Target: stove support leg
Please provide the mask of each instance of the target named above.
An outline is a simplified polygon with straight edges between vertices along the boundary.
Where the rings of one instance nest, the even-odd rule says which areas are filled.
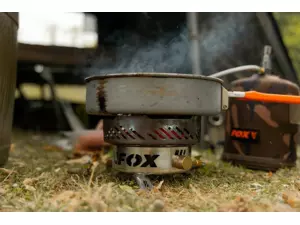
[[[152,190],[153,188],[153,186],[150,180],[145,174],[141,173],[137,173],[133,175],[140,188],[141,189],[146,190],[144,189]]]

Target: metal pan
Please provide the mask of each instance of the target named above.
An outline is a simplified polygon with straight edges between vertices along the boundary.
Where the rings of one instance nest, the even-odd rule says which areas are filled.
[[[99,115],[126,114],[171,115],[217,115],[223,110],[228,108],[228,96],[223,97],[225,90],[222,85],[222,80],[205,76],[188,74],[160,73],[123,73],[121,74],[112,74],[100,76],[93,76],[86,79],[87,86],[86,101],[86,107],[87,113]]]

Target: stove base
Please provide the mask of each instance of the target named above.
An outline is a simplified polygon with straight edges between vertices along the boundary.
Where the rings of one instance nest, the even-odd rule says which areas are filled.
[[[121,172],[130,173],[157,174],[157,175],[178,173],[182,173],[187,171],[192,168],[193,164],[191,157],[191,146],[171,147],[138,147],[118,146],[114,151],[113,165],[112,165],[114,169]]]

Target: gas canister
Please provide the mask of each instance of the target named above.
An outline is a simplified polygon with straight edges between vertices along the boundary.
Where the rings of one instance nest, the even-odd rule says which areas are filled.
[[[222,159],[236,164],[245,166],[249,168],[274,171],[282,167],[290,167],[295,165],[297,157],[296,152],[296,143],[295,139],[298,129],[298,125],[290,123],[290,105],[286,104],[258,102],[252,101],[242,101],[235,99],[230,99],[230,104],[229,109],[226,114],[225,125],[225,144]],[[248,91],[252,90],[265,93],[299,95],[299,87],[295,84],[289,81],[274,75],[262,75],[254,74],[251,77],[237,80],[232,83],[231,88],[234,91]]]

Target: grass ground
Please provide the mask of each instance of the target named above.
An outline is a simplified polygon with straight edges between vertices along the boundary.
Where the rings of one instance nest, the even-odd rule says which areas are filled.
[[[49,135],[39,135],[15,130],[13,137],[13,146],[8,164],[5,168],[0,169],[0,211],[300,211],[299,183],[300,179],[300,167],[280,170],[276,173],[253,171],[238,167],[234,167],[219,160],[220,152],[215,155],[204,150],[201,157],[210,162],[204,167],[193,171],[188,175],[157,176],[151,178],[156,186],[155,190],[151,192],[139,191],[134,181],[128,177],[120,177],[100,163],[92,175],[87,170],[87,166],[67,163],[68,152],[53,148],[47,147],[47,142],[56,137]]]

